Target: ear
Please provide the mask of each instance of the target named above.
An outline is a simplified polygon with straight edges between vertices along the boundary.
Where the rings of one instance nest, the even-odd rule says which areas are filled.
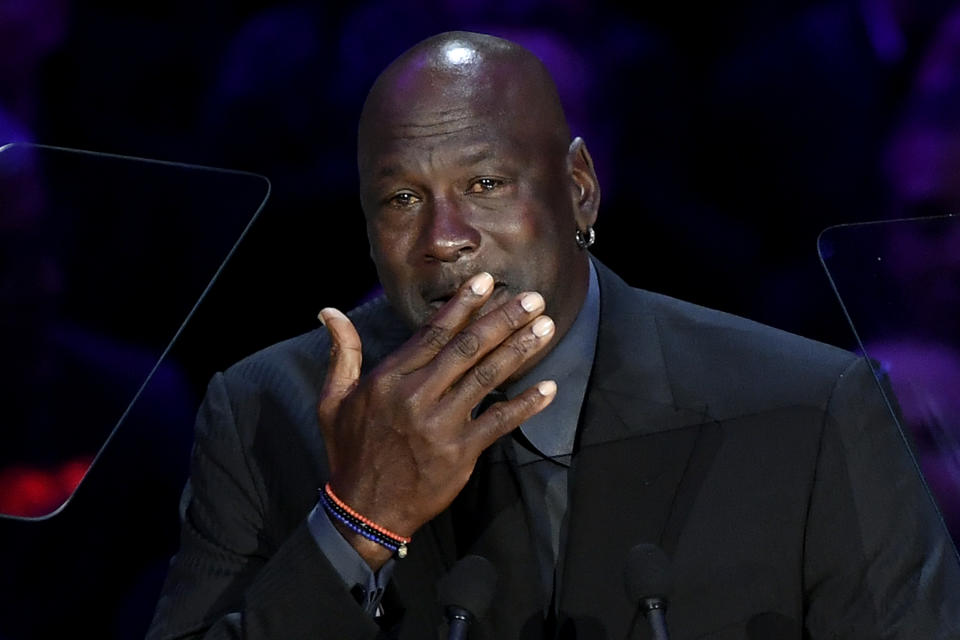
[[[571,189],[578,228],[584,230],[596,222],[599,207],[601,192],[591,156],[582,138],[577,137],[571,142],[567,156],[567,168],[571,181]]]

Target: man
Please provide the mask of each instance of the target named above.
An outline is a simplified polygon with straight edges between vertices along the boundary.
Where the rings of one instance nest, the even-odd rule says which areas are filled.
[[[330,308],[320,313],[326,328],[274,346],[214,377],[199,415],[191,479],[184,496],[182,547],[173,563],[149,637],[435,638],[443,616],[433,586],[458,558],[475,552],[491,560],[499,575],[493,605],[473,626],[471,638],[626,638],[637,608],[623,589],[623,566],[629,549],[640,542],[658,544],[670,556],[675,586],[668,618],[674,638],[740,638],[771,614],[794,636],[944,638],[960,635],[957,558],[865,364],[846,352],[631,287],[588,256],[601,193],[585,143],[571,138],[550,77],[531,53],[510,42],[479,34],[449,33],[430,38],[405,53],[376,80],[361,114],[358,150],[362,202],[373,256],[386,296],[345,315]]]

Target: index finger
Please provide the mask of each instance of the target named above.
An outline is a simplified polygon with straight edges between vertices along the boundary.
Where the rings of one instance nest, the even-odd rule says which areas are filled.
[[[494,288],[494,279],[488,272],[481,272],[467,280],[457,291],[399,350],[394,357],[400,359],[399,366],[402,373],[409,373],[426,365],[444,348],[451,339],[467,325],[473,316],[489,298]]]

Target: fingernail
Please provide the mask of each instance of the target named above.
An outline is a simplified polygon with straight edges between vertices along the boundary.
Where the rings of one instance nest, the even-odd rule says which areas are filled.
[[[532,326],[532,330],[535,335],[539,337],[544,337],[552,331],[554,327],[553,321],[545,316],[536,320]]]
[[[523,309],[528,312],[532,312],[542,307],[544,302],[542,296],[538,293],[532,292],[526,294],[521,298],[520,303]]]
[[[493,286],[494,282],[492,277],[489,273],[483,272],[473,277],[470,283],[470,287],[475,295],[484,295]]]
[[[542,396],[547,397],[555,394],[557,390],[557,386],[555,381],[550,380],[540,382],[537,386],[538,391]]]
[[[331,307],[328,307],[321,310],[318,315],[318,318],[325,327],[327,324],[327,317],[338,317],[342,318],[345,317],[342,312],[335,308]]]

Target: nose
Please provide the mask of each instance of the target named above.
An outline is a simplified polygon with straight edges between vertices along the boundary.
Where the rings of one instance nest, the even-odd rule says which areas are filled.
[[[454,262],[473,253],[478,249],[481,240],[479,231],[471,224],[469,213],[448,198],[439,198],[434,201],[431,214],[424,232],[424,255],[427,261]]]

